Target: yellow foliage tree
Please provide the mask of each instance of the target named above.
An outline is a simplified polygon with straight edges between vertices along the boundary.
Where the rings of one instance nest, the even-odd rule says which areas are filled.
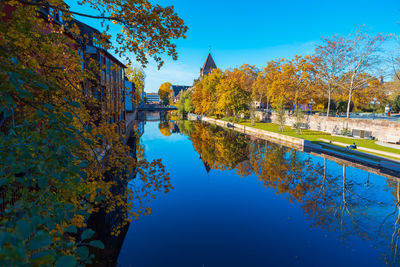
[[[140,101],[143,94],[144,89],[145,85],[145,80],[146,76],[144,71],[142,68],[134,67],[130,65],[129,65],[125,72],[125,74],[129,81],[133,83],[135,87],[135,91],[130,93],[132,94],[127,96],[132,98],[132,103],[134,103],[138,104]]]
[[[254,93],[257,101],[262,102],[266,102],[268,110],[274,95],[274,88],[275,90],[274,84],[280,74],[280,66],[283,60],[277,60],[275,61],[269,61],[266,66],[262,71],[258,73],[256,80],[254,84]]]
[[[232,116],[237,119],[237,115],[241,112],[244,112],[248,106],[248,100],[251,94],[251,93],[240,86],[240,76],[234,71],[226,71],[220,81],[216,88],[216,101],[215,114],[218,116]]]
[[[195,107],[195,112],[199,114],[207,114],[209,115],[214,114],[215,110],[217,85],[218,85],[222,77],[222,71],[219,69],[214,69],[195,85],[192,97],[192,100]]]
[[[158,91],[158,94],[163,105],[168,105],[172,102],[171,99],[171,98],[173,94],[172,90],[172,86],[171,83],[167,82],[161,85]]]

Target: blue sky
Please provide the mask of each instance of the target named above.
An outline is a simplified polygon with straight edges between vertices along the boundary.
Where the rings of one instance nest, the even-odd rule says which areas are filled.
[[[169,82],[180,85],[192,85],[193,79],[198,78],[200,68],[203,64],[210,48],[217,66],[222,69],[232,68],[245,63],[262,68],[270,60],[280,58],[290,58],[298,54],[303,55],[312,53],[315,46],[323,36],[330,36],[336,34],[347,35],[361,25],[365,25],[371,33],[400,34],[400,0],[362,1],[357,0],[307,1],[239,1],[213,0],[194,1],[184,0],[169,0],[165,1],[151,1],[164,5],[173,5],[188,27],[187,38],[176,41],[178,48],[179,57],[177,61],[173,61],[165,57],[165,65],[159,72],[153,61],[145,70],[147,76],[145,92],[156,92],[163,82]],[[87,13],[89,9],[77,6],[71,1],[66,2],[71,5],[71,9]],[[99,22],[82,18],[78,18],[92,26],[100,28]]]

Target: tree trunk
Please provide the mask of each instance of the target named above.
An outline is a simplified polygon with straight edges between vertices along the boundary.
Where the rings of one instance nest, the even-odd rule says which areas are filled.
[[[327,119],[329,116],[330,111],[331,99],[331,88],[329,88],[328,97],[327,113]]]
[[[347,120],[349,117],[350,109],[352,97],[352,94],[354,89],[353,87],[355,79],[355,74],[356,73],[352,74],[351,81],[349,89],[349,97],[347,109]],[[346,127],[347,129],[347,126]]]
[[[251,125],[254,126],[255,124],[255,105],[254,101],[251,101],[250,106],[250,113]]]
[[[252,110],[250,111],[251,115],[250,113],[251,119],[251,125],[254,126],[255,124],[255,116],[256,110],[255,101],[252,101],[251,104],[250,109]],[[259,98],[259,102],[261,103],[261,101]]]
[[[347,118],[349,118],[350,109],[351,105],[352,97],[352,91],[354,90],[350,90],[349,92],[349,96],[347,108]]]

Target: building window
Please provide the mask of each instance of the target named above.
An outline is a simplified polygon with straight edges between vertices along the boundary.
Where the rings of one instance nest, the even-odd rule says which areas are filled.
[[[62,11],[59,11],[59,16],[58,14],[59,18],[59,20],[61,23],[65,23],[63,21],[63,15]]]

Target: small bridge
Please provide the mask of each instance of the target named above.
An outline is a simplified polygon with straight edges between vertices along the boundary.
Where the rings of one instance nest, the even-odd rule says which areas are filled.
[[[142,106],[139,106],[137,109],[138,112],[143,111],[157,112],[168,111],[176,110],[178,109],[174,106],[170,106],[154,105],[146,105]]]

